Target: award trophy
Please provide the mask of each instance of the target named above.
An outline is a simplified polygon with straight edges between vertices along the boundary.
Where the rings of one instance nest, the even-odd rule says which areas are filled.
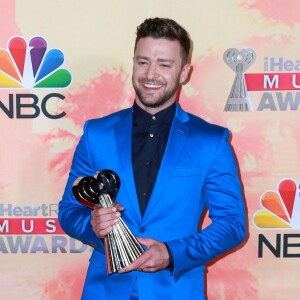
[[[254,50],[250,48],[244,49],[242,51],[232,48],[225,50],[223,57],[224,61],[236,74],[235,79],[228,98],[224,111],[252,111],[252,105],[250,95],[247,89],[246,83],[245,81],[244,72],[254,63],[256,58],[256,54]]]
[[[110,170],[103,170],[96,173],[94,177],[89,176],[78,178],[74,183],[72,189],[73,194],[76,200],[92,209],[95,205],[102,207],[110,207],[115,199],[120,187],[120,180],[118,175],[114,172]],[[106,261],[108,274],[112,274],[125,267],[128,266],[144,253],[144,250],[138,241],[121,218],[119,218],[119,222],[114,225],[112,231],[104,238],[104,242],[106,257]]]

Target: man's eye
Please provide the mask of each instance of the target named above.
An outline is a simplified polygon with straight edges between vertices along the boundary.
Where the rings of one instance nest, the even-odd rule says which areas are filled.
[[[145,65],[147,63],[144,61],[139,61],[138,64],[141,65]]]
[[[167,64],[162,64],[162,67],[167,68],[169,68],[171,66]]]

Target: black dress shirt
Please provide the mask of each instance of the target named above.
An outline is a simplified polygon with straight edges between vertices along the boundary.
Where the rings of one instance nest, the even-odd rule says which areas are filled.
[[[135,103],[133,107],[133,120],[132,143],[132,160],[135,183],[141,214],[143,216],[153,189],[167,143],[171,125],[176,109],[176,105],[175,103],[154,115],[152,115],[142,109]]]

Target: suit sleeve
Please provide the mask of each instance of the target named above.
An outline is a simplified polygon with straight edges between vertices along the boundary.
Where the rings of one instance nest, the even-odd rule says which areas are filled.
[[[176,240],[168,241],[167,243],[173,255],[174,261],[174,269],[173,273],[175,280],[178,280],[182,274],[194,268],[205,264],[227,251],[237,246],[244,240],[246,233],[246,223],[244,201],[235,157],[232,148],[228,141],[229,136],[229,132],[226,128],[223,135],[215,148],[203,188],[202,197],[208,209],[211,224],[198,233]]]
[[[97,237],[93,231],[90,223],[91,217],[91,209],[81,204],[73,197],[72,190],[73,183],[77,178],[85,176],[93,176],[95,172],[91,160],[88,147],[88,127],[89,121],[87,121],[84,127],[84,133],[79,142],[75,151],[69,176],[65,190],[62,199],[59,204],[59,208],[58,217],[60,225],[65,232],[72,237],[77,239],[86,244],[103,249],[103,241]]]

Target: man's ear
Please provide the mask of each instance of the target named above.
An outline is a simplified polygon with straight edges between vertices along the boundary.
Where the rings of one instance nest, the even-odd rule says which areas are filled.
[[[180,80],[180,84],[182,84],[186,82],[189,76],[189,75],[191,68],[191,64],[187,63],[188,64],[184,65],[181,71]]]

